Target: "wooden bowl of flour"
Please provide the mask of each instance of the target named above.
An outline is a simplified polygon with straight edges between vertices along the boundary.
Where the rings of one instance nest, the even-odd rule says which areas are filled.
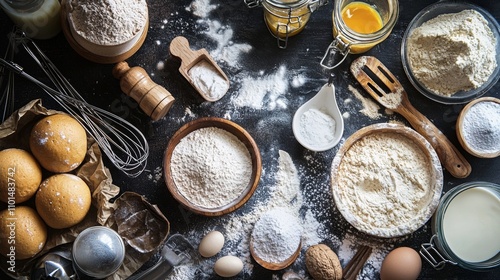
[[[117,63],[127,59],[137,52],[144,42],[146,37],[149,26],[149,22],[147,4],[144,3],[145,18],[141,18],[141,23],[137,30],[125,32],[125,31],[120,32],[112,27],[106,27],[106,22],[102,23],[98,22],[99,25],[93,25],[95,21],[90,21],[86,20],[78,23],[72,15],[72,11],[78,8],[79,1],[71,2],[67,0],[61,1],[61,24],[63,32],[69,44],[78,54],[87,59],[96,63],[111,64]],[[109,28],[108,34],[119,34],[132,32],[131,35],[118,41],[108,42],[95,42],[84,36],[85,33],[96,33],[91,29],[105,29]],[[89,5],[90,1],[81,1]],[[130,12],[128,17],[132,16],[133,12]],[[71,6],[72,4],[77,6]]]
[[[207,216],[220,216],[231,212],[242,206],[253,194],[260,180],[262,166],[260,152],[257,145],[251,136],[244,128],[233,122],[225,119],[213,117],[205,117],[190,122],[181,127],[171,138],[165,152],[163,164],[163,171],[166,185],[169,191],[176,200],[186,208],[195,213]]]
[[[442,169],[438,156],[430,144],[426,139],[411,128],[398,124],[381,123],[365,127],[352,134],[340,148],[333,161],[331,169],[331,181],[334,200],[336,206],[345,219],[355,228],[361,232],[378,237],[389,238],[407,235],[415,231],[423,225],[430,219],[438,205],[443,185],[443,176]]]

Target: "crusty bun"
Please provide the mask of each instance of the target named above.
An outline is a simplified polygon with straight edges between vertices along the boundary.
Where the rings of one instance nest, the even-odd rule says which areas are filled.
[[[57,229],[67,228],[77,224],[84,219],[91,206],[91,196],[90,189],[84,181],[76,175],[68,174],[56,174],[43,181],[40,186],[36,195],[35,202],[37,211],[48,226]]]
[[[10,204],[15,204],[24,202],[31,198],[35,194],[42,179],[42,171],[40,166],[34,157],[29,152],[19,149],[12,148],[0,151],[0,200]]]
[[[8,258],[8,259],[21,260],[33,257],[43,249],[47,239],[47,227],[36,211],[28,206],[17,206],[10,209],[6,209],[0,212],[0,253]]]
[[[87,142],[86,133],[84,129],[75,119],[68,115],[60,114],[55,114],[44,118],[37,123],[32,129],[30,136],[30,147],[31,151],[42,167],[52,172],[61,173],[72,171],[80,165],[84,159],[87,149]]]

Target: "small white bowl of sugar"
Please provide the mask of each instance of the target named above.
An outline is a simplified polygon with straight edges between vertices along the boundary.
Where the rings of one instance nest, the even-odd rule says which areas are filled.
[[[494,158],[500,156],[500,99],[492,97],[483,97],[475,100],[466,105],[462,110],[457,121],[456,128],[458,139],[464,149],[472,155],[481,158]]]

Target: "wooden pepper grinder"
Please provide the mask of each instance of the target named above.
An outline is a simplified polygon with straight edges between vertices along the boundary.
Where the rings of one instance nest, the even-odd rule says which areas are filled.
[[[123,61],[116,64],[112,71],[114,77],[120,80],[120,86],[122,90],[126,95],[131,97],[138,103],[140,108],[154,121],[158,120],[165,116],[175,100],[168,90],[152,81],[151,79],[144,69],[138,66],[130,68],[127,62]]]

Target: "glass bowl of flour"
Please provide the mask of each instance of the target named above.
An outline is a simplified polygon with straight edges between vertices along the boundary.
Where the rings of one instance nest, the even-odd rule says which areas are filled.
[[[410,23],[403,37],[401,49],[401,54],[404,71],[412,84],[418,91],[431,100],[445,104],[463,104],[483,95],[493,86],[495,85],[500,77],[500,26],[493,16],[482,8],[472,4],[448,1],[440,1],[423,9]]]
[[[222,118],[210,117],[205,117],[187,123],[178,130],[171,138],[166,149],[163,166],[164,177],[168,189],[174,198],[186,208],[195,213],[207,216],[220,216],[231,212],[242,206],[253,194],[259,182],[262,167],[259,149],[252,137],[245,129],[233,122]]]

